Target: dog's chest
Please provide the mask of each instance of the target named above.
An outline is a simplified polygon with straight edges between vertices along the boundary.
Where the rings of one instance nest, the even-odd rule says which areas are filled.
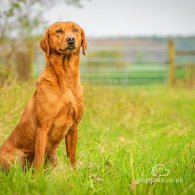
[[[82,92],[82,88],[78,88],[75,90],[68,89],[66,93],[64,94],[62,100],[63,98],[63,106],[62,110],[67,110],[66,108],[68,107],[68,113],[66,113],[72,117],[73,117],[75,123],[76,121],[76,123],[80,122],[82,116],[83,110],[83,101]],[[68,106],[67,105],[68,102]]]
[[[73,119],[75,123],[76,122],[79,122],[82,116],[83,108],[83,103],[82,98],[79,93],[75,94],[70,90],[67,91],[67,92],[62,95],[61,104],[61,109],[60,107],[59,115],[64,115]]]
[[[71,90],[66,91],[63,95],[62,95],[58,103],[59,104],[60,102],[60,108],[56,117],[54,123],[53,127],[49,133],[48,139],[49,137],[49,143],[52,145],[60,143],[72,126],[79,123],[82,117],[83,111],[83,107],[82,96],[79,97],[74,95]]]

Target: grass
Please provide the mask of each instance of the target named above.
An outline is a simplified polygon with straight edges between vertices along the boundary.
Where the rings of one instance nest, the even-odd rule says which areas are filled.
[[[194,154],[195,122],[194,118],[195,114],[195,91],[182,89],[169,89],[163,86],[127,87],[85,86],[85,106],[84,115],[79,130],[79,140],[77,150],[77,166],[73,170],[69,165],[66,155],[64,143],[61,143],[58,153],[59,165],[53,170],[33,174],[31,169],[25,173],[19,167],[15,167],[8,173],[0,172],[0,194],[90,194],[195,194],[194,182],[194,173],[195,163]],[[0,100],[0,145],[16,124],[26,103],[34,90],[31,85],[23,85],[15,84],[5,89],[1,89]],[[162,176],[163,170],[158,169],[156,177],[151,174],[152,168],[161,163],[170,173],[166,176]]]

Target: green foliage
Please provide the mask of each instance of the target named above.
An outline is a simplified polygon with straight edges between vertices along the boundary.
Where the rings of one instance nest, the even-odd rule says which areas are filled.
[[[61,144],[58,151],[59,165],[53,170],[33,174],[31,169],[25,173],[18,167],[14,167],[9,174],[0,171],[0,184],[1,182],[0,194],[132,194],[194,194],[194,187],[193,183],[194,175],[194,138],[195,92],[182,89],[168,89],[162,86],[144,87],[123,87],[85,86],[85,104],[84,117],[79,129],[79,139],[77,153],[77,166],[73,170],[69,165],[66,155],[64,143]],[[16,124],[27,101],[35,89],[25,85],[14,85],[8,89],[2,89],[0,96],[0,143],[4,140]],[[169,171],[169,176],[158,176],[154,177],[151,173],[152,168],[158,164],[163,164]],[[137,183],[138,179],[145,179],[143,178],[162,179],[174,179],[174,182],[167,182]],[[180,182],[175,181],[180,178]]]
[[[58,0],[54,1],[42,0],[6,0],[3,2],[1,2],[0,11],[0,18],[1,16],[0,25],[0,40],[7,38],[11,38],[16,37],[21,39],[22,38],[28,38],[33,36],[39,34],[40,30],[42,32],[46,22],[43,18],[44,11],[50,8],[60,1],[71,5],[80,7],[82,6],[81,2],[84,0]]]

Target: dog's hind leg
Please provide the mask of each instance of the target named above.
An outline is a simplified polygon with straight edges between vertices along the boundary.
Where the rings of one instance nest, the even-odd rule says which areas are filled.
[[[0,153],[0,167],[4,169],[3,170],[7,171],[10,170],[11,167],[16,164],[24,165],[25,155],[21,150],[14,148],[11,149],[1,148]]]

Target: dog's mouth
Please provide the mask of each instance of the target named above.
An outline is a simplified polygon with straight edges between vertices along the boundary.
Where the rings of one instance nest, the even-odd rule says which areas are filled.
[[[77,48],[74,46],[68,46],[67,48],[63,49],[59,49],[60,52],[64,52],[71,51],[75,50]]]

